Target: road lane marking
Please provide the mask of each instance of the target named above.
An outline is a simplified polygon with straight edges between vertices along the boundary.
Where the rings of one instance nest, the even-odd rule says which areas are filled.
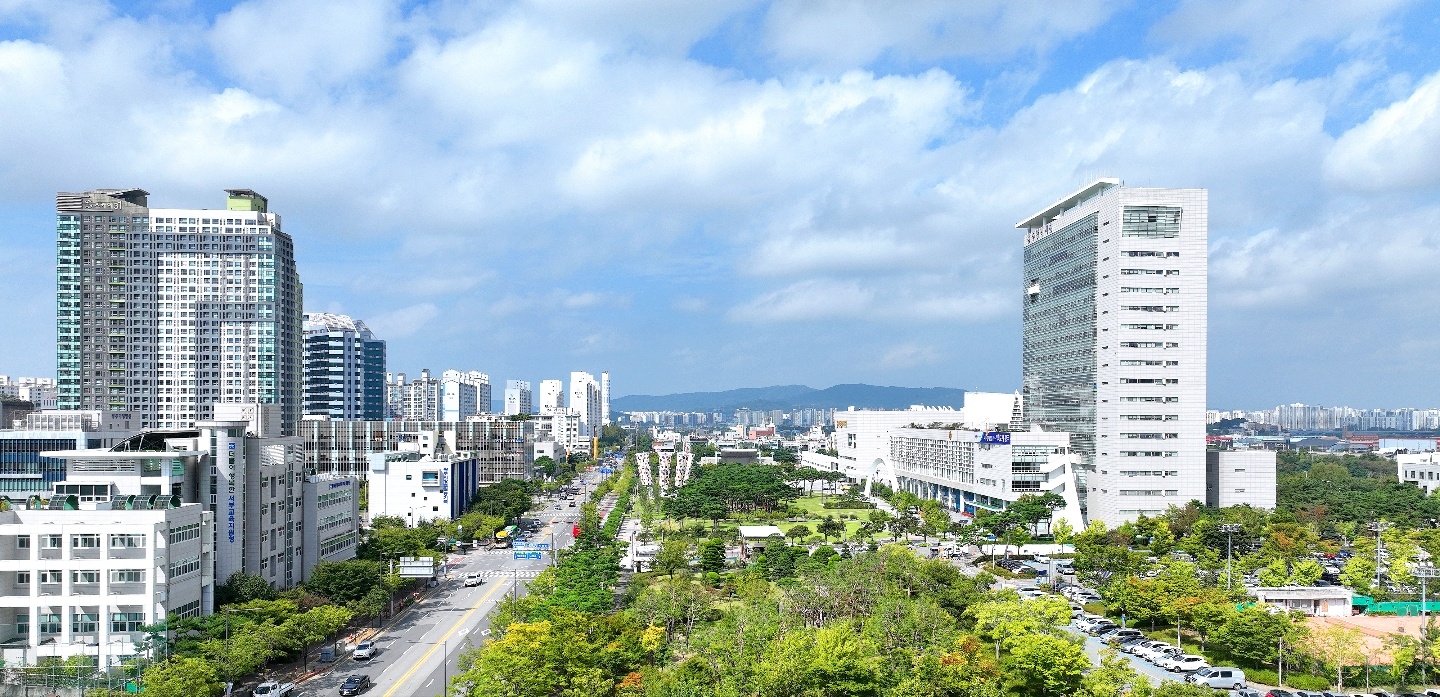
[[[405,672],[397,682],[385,693],[383,697],[393,697],[396,693],[419,667],[428,661],[432,654],[437,650],[441,649],[444,644],[456,630],[467,621],[470,616],[488,601],[495,591],[503,587],[497,583],[468,611],[447,631],[440,642],[434,642],[429,650]],[[448,661],[448,656],[444,656],[441,661]],[[448,685],[444,688],[448,693]]]

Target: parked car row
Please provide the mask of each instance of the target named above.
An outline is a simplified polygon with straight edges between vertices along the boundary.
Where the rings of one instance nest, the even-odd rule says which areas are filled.
[[[1012,559],[1000,559],[995,562],[995,565],[1012,573],[1019,575],[1035,575],[1035,570],[1027,564],[1018,560]]]
[[[1102,598],[1096,590],[1079,585],[1062,583],[1056,585],[1060,592],[1072,601],[1081,605],[1104,602]]]
[[[1148,639],[1139,629],[1120,627],[1108,619],[1087,614],[1075,622],[1076,627],[1125,653],[1129,653],[1170,672],[1183,673],[1197,673],[1205,671],[1198,683],[1219,688],[1232,689],[1246,685],[1243,672],[1236,669],[1225,668],[1220,671],[1206,670],[1212,668],[1203,656],[1184,653],[1182,649],[1161,641]]]

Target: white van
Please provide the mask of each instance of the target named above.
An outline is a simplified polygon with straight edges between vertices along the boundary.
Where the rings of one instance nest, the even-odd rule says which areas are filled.
[[[1247,687],[1246,678],[1242,669],[1228,667],[1207,667],[1199,670],[1186,677],[1186,681],[1193,684],[1206,686],[1218,689],[1242,689]]]

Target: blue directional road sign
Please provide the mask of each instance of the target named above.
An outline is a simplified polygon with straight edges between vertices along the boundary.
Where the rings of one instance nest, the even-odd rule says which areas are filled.
[[[518,550],[514,552],[514,559],[518,560],[523,559],[531,559],[538,560],[543,558],[543,555],[541,551],[520,551]]]

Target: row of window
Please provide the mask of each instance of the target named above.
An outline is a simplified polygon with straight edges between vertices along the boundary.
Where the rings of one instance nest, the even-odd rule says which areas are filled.
[[[186,541],[200,538],[200,524],[194,523],[171,529],[170,536],[170,544],[175,544]]]
[[[1178,490],[1119,490],[1120,496],[1178,496]]]
[[[1178,476],[1178,471],[1168,470],[1122,470],[1118,473],[1123,476],[1131,477],[1148,476],[1165,477]]]
[[[1144,305],[1127,305],[1121,307],[1122,310],[1148,312],[1156,312],[1160,313],[1177,312],[1180,310],[1180,306]]]
[[[1179,438],[1179,433],[1152,433],[1139,432],[1135,433],[1119,433],[1120,438],[1133,439],[1164,440]]]
[[[325,557],[355,544],[357,537],[356,533],[352,532],[332,538],[321,543],[320,548],[320,556]]]
[[[1144,366],[1167,367],[1177,367],[1180,361],[1170,360],[1164,361],[1160,360],[1126,359],[1119,362],[1120,366]]]
[[[1178,451],[1121,451],[1120,454],[1123,457],[1178,457]]]
[[[1175,421],[1179,419],[1178,415],[1139,414],[1132,414],[1128,415],[1121,415],[1119,419],[1133,421]]]
[[[1179,397],[1160,397],[1138,396],[1119,397],[1119,402],[1144,403],[1179,403]]]
[[[1122,384],[1144,384],[1167,385],[1175,385],[1179,383],[1179,379],[1175,378],[1121,378],[1119,382]]]
[[[1121,275],[1144,275],[1167,276],[1176,276],[1180,275],[1180,270],[1176,269],[1149,269],[1123,268],[1119,271]]]
[[[170,565],[170,579],[173,580],[195,572],[199,570],[201,565],[199,555],[174,562]]]
[[[111,583],[145,583],[145,571],[141,569],[115,569],[109,571],[109,579]],[[72,570],[71,575],[71,582],[78,584],[96,584],[100,582],[101,574],[100,570]],[[45,570],[38,572],[38,582],[42,584],[58,584],[63,582],[64,572],[60,570]],[[31,582],[31,571],[17,571],[16,576],[16,584],[27,585]]]
[[[1156,330],[1171,331],[1178,330],[1179,324],[1142,323],[1121,323],[1121,329]]]
[[[1132,250],[1121,251],[1122,256],[1133,257],[1147,257],[1170,258],[1178,258],[1181,252],[1175,251]]]
[[[1175,287],[1121,287],[1119,292],[1124,293],[1157,294],[1178,294],[1181,288]]]
[[[109,534],[109,547],[114,548],[143,548],[145,544],[145,534]],[[97,534],[76,534],[71,536],[72,548],[89,549],[99,549],[101,536]],[[41,549],[58,549],[63,548],[63,535],[55,534],[39,535]],[[31,537],[26,535],[16,537],[16,547],[20,549],[27,549],[31,547]]]
[[[1168,349],[1181,347],[1178,342],[1129,341],[1127,342],[1120,342],[1120,347],[1125,348],[1161,348]]]
[[[145,623],[143,612],[118,612],[111,615],[111,632],[117,633],[140,632]],[[98,632],[99,617],[98,613],[74,612],[72,616],[72,634],[92,634]],[[37,615],[37,626],[40,634],[59,634],[62,630],[61,624],[62,620],[61,615],[43,613]],[[16,632],[20,635],[28,635],[30,628],[30,617],[28,613],[16,615]],[[200,606],[196,600],[193,614],[184,616],[198,616]]]

